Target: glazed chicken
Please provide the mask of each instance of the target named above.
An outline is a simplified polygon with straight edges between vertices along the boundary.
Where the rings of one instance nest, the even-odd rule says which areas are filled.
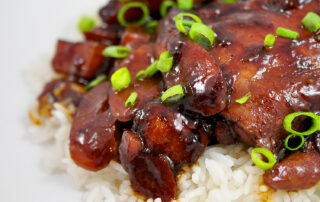
[[[98,12],[104,23],[90,31],[84,33],[86,41],[73,43],[60,40],[52,64],[54,69],[62,75],[62,79],[47,85],[39,99],[42,104],[50,101],[44,96],[58,88],[56,83],[66,83],[64,90],[71,92],[63,94],[63,99],[69,97],[76,103],[77,109],[74,115],[70,138],[70,149],[71,157],[77,165],[92,171],[97,171],[107,166],[111,160],[119,161],[130,176],[131,184],[134,191],[146,197],[159,198],[166,202],[176,198],[177,190],[177,177],[184,165],[192,166],[210,144],[234,144],[241,142],[253,147],[262,147],[271,151],[277,158],[276,166],[264,173],[264,183],[274,189],[291,190],[305,189],[314,186],[320,179],[320,133],[314,134],[307,138],[302,148],[294,152],[284,150],[284,140],[290,134],[283,128],[283,120],[289,114],[295,112],[311,112],[320,115],[320,42],[318,38],[320,31],[313,33],[304,28],[301,21],[308,12],[320,13],[320,0],[294,1],[246,0],[228,4],[221,1],[194,1],[194,10],[186,11],[199,17],[216,34],[214,44],[208,47],[191,40],[188,36],[178,30],[175,23],[175,16],[184,11],[170,7],[168,14],[160,20],[154,33],[149,33],[142,27],[124,27],[119,24],[117,14],[125,2],[111,1]],[[79,92],[69,87],[72,83],[83,87],[99,75],[104,74],[110,79],[112,74],[123,67],[128,68],[132,81],[130,85],[119,91],[115,91],[109,81],[101,83],[87,93]],[[158,72],[151,77],[143,79],[135,78],[138,72],[147,68],[157,60],[163,52],[168,50],[173,58],[172,68],[167,72]],[[277,36],[273,47],[267,47],[263,44],[266,34],[275,33],[278,27],[284,27],[299,33],[299,37],[295,40]],[[101,53],[103,49],[112,45],[127,46],[130,50],[130,54],[121,60],[104,57]],[[160,96],[168,89],[179,84],[183,87],[184,97],[175,103],[164,103]],[[148,5],[151,18],[160,19],[159,7],[162,1],[140,0]],[[138,20],[142,13],[140,9],[131,9],[126,13],[125,18],[132,21]],[[124,104],[133,91],[139,95],[133,106],[128,106]],[[295,122],[295,128],[306,129],[311,120],[303,119]],[[242,105],[236,101],[248,93],[252,96]]]

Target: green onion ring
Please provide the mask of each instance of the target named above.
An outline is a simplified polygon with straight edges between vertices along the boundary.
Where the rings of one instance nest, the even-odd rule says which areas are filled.
[[[191,10],[193,7],[193,0],[177,0],[178,4],[178,8],[181,10]]]
[[[170,71],[171,67],[172,69],[173,63],[173,57],[170,52],[171,51],[166,51],[162,53],[161,54],[159,58],[159,61],[157,65],[157,69],[162,72],[166,72]]]
[[[268,170],[274,167],[275,163],[276,163],[276,159],[273,153],[267,149],[265,148],[253,148],[251,154],[251,158],[252,160],[255,164],[257,166],[261,169],[264,170]],[[258,153],[266,157],[268,161],[269,162],[266,162],[260,159],[257,155],[257,153]]]
[[[113,73],[111,77],[111,82],[114,90],[117,91],[121,90],[129,86],[131,82],[131,76],[129,71],[127,67],[122,67]]]
[[[285,140],[285,146],[288,150],[295,151],[299,149],[304,145],[305,139],[303,135],[300,135],[292,134],[288,136],[287,137]],[[297,147],[293,148],[288,145],[289,140],[293,137],[299,137],[301,140],[301,142]]]
[[[175,102],[179,100],[184,97],[184,92],[183,87],[179,84],[177,85],[172,87],[168,89],[162,94],[161,99],[162,102]]]
[[[169,8],[174,7],[178,6],[177,5],[174,1],[170,0],[167,0],[163,1],[160,7],[160,13],[162,17],[166,16]]]
[[[297,135],[302,135],[307,136],[314,133],[319,130],[320,126],[320,117],[315,114],[311,112],[296,112],[287,115],[284,120],[283,123],[285,130],[289,132],[290,133]],[[307,116],[311,118],[312,118],[312,124],[310,128],[307,131],[301,132],[296,131],[292,129],[292,121],[299,116]]]
[[[144,70],[139,71],[136,75],[136,78],[139,79],[145,79],[147,77],[151,77],[156,73],[157,73],[158,70],[157,67],[159,61],[157,59],[154,63],[149,66]]]
[[[178,30],[183,33],[187,34],[188,32],[188,30],[184,27],[186,26],[191,27],[194,22],[187,20],[182,19],[185,17],[189,17],[193,19],[194,21],[198,23],[202,23],[202,20],[197,16],[191,13],[181,13],[179,14],[175,17],[175,23]]]
[[[213,30],[206,25],[205,24],[197,23],[193,23],[190,29],[189,33],[190,39],[199,43],[203,45],[208,45],[212,46],[215,38],[215,34]],[[209,43],[209,45],[208,44],[208,43],[203,40],[206,39],[207,39]]]
[[[147,20],[149,16],[149,11],[147,5],[141,2],[131,2],[126,4],[119,10],[117,17],[120,24],[124,26],[137,25],[139,26],[140,25],[144,24]],[[125,13],[131,8],[139,8],[141,9],[143,13],[143,17],[139,20],[135,22],[129,22],[125,20]]]
[[[136,100],[138,96],[138,93],[136,92],[132,92],[128,98],[127,99],[125,103],[126,108],[127,107],[130,107],[134,105]]]
[[[106,75],[103,74],[103,75],[98,76],[98,77],[89,83],[89,84],[85,86],[85,90],[87,90],[87,91],[93,88],[101,83],[107,79]]]
[[[124,46],[109,46],[107,47],[103,50],[102,55],[105,57],[122,58],[123,58],[127,57],[130,53],[130,49]]]

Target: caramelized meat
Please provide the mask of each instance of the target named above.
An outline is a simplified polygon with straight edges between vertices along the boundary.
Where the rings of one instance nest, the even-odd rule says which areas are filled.
[[[320,179],[320,154],[317,152],[304,153],[300,152],[297,152],[290,155],[290,156],[279,163],[272,169],[265,172],[264,176],[264,183],[271,187],[275,189],[280,189],[292,191],[309,188],[317,184]]]
[[[105,46],[95,42],[90,41],[75,43],[68,42],[59,40],[57,46],[56,53],[52,62],[53,67],[55,71],[71,75],[73,75],[89,79],[95,76],[95,74],[99,69],[103,62],[104,58],[101,54]]]
[[[143,151],[143,145],[138,137],[133,133],[129,131],[125,131],[123,134],[121,143],[119,147],[120,159],[122,164],[130,176],[130,180],[132,184],[132,188],[138,193],[142,194],[147,197],[158,198],[156,197],[161,197],[164,202],[168,202],[175,198],[177,186],[174,173],[167,157],[163,155],[155,155]]]
[[[137,132],[144,142],[144,146],[149,149],[155,154],[166,154],[174,163],[178,167],[184,164],[192,165],[204,151],[204,150],[208,143],[208,138],[200,128],[191,120],[186,117],[182,114],[171,108],[159,103],[149,103],[139,112],[134,120],[134,128]]]
[[[141,109],[146,103],[159,95],[162,90],[161,79],[159,76],[148,78],[142,81],[135,78],[137,73],[141,70],[145,69],[155,60],[153,56],[153,52],[154,46],[151,44],[143,44],[137,49],[132,51],[130,55],[118,64],[116,68],[126,67],[129,69],[133,82],[129,87],[117,92],[111,89],[109,102],[111,111],[116,119],[123,122],[131,120],[134,116],[137,110]],[[133,107],[126,107],[125,102],[132,92],[138,92],[138,97]]]
[[[119,132],[115,124],[116,120],[108,108],[108,94],[110,86],[110,83],[102,83],[90,91],[84,98],[76,112],[72,126],[70,137],[70,153],[72,158],[76,164],[88,170],[97,171],[107,166],[110,161],[118,155],[118,144],[116,140],[119,138]]]
[[[48,82],[39,96],[38,99],[39,104],[38,109],[40,115],[50,117],[51,115],[51,111],[53,108],[53,104],[56,102],[62,103],[65,106],[69,108],[71,104],[73,107],[77,107],[82,99],[86,91],[82,85],[63,79],[58,79]]]
[[[84,34],[86,38],[86,40],[91,41],[95,41],[102,44],[107,45],[117,44],[119,40],[122,30],[120,26],[112,26],[105,24],[103,25],[95,28],[89,32],[85,32]]]

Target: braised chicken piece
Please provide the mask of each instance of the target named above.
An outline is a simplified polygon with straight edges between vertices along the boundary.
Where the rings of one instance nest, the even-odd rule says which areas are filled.
[[[109,95],[110,83],[102,83],[94,88],[86,95],[78,108],[73,121],[70,136],[70,151],[71,157],[77,165],[89,170],[96,171],[106,167],[112,159],[117,158],[118,150],[118,143],[121,134],[116,126],[116,120],[109,109],[108,103]]]
[[[56,53],[52,62],[53,67],[55,71],[71,75],[82,77],[86,79],[92,79],[101,66],[104,60],[103,54],[101,54],[103,50],[106,46],[96,42],[88,41],[76,43],[67,42],[65,41],[59,40],[57,46]]]
[[[83,97],[86,92],[83,85],[79,84],[75,82],[69,81],[65,79],[55,79],[57,80],[53,80],[46,84],[41,94],[39,95],[38,100],[39,105],[38,106],[38,111],[40,116],[45,116],[49,117],[51,116],[51,112],[53,108],[53,104],[57,102],[62,104],[66,107],[71,107],[70,111],[75,110],[75,109],[79,104]]]
[[[119,42],[122,30],[120,26],[114,25],[113,26],[111,25],[103,24],[102,26],[96,27],[92,30],[89,32],[84,32],[84,34],[86,38],[86,40],[91,41],[95,41],[102,44],[107,45],[105,46],[116,44]]]
[[[128,29],[123,35],[121,44],[131,48],[131,54],[124,59],[116,63],[113,72],[120,68],[125,67],[129,69],[132,80],[132,84],[127,88],[120,91],[114,91],[111,87],[110,92],[110,98],[109,100],[110,108],[114,116],[118,120],[124,122],[131,120],[134,116],[137,111],[143,107],[148,102],[158,96],[162,90],[162,82],[160,76],[156,76],[142,80],[136,79],[136,74],[140,71],[146,69],[155,59],[155,49],[153,44],[149,42],[151,38],[145,33],[140,30],[136,30]],[[138,97],[134,106],[128,107],[125,106],[125,102],[132,92],[138,92]]]
[[[169,159],[164,155],[155,155],[151,153],[146,151],[140,138],[136,135],[130,131],[124,131],[121,143],[119,147],[120,159],[122,164],[125,169],[129,174],[133,189],[137,192],[147,197],[152,197],[154,198],[161,197],[164,202],[168,202],[175,197],[177,189],[177,185],[174,174],[172,166]]]
[[[175,197],[176,189],[175,173],[179,170],[182,165],[193,165],[203,152],[208,143],[208,138],[204,132],[194,122],[172,108],[156,102],[150,102],[143,109],[138,112],[134,120],[133,132],[125,131],[119,148],[121,162],[123,166],[129,173],[133,189],[137,192],[149,197],[160,197],[165,201],[170,201]]]

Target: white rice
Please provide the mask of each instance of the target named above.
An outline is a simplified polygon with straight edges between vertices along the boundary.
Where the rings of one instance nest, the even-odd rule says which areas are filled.
[[[253,165],[249,154],[251,150],[240,144],[228,146],[218,145],[208,147],[205,152],[199,159],[196,165],[190,168],[186,167],[183,168],[185,172],[179,176],[178,186],[179,186],[178,201],[185,202],[222,202],[241,201],[250,202],[263,201],[288,202],[292,201],[297,202],[301,202],[320,201],[320,184],[310,189],[296,192],[273,191],[263,184],[262,177],[263,171]],[[52,150],[49,155],[44,157],[44,166],[48,172],[63,172],[71,178],[78,189],[83,190],[83,201],[88,202],[142,202],[143,200],[135,195],[130,186],[129,176],[119,163],[113,161],[104,169],[98,172],[93,172],[87,171],[77,166],[70,157],[69,152],[69,133],[71,125],[71,118],[60,104],[56,103],[50,119],[45,120],[41,126],[36,126],[30,125],[29,132],[36,142],[41,143],[49,143],[54,146],[47,148]],[[41,64],[41,69],[34,69],[28,73],[29,83],[34,90],[35,97],[48,79],[55,77],[54,73],[47,68],[45,71]],[[154,200],[150,199],[146,202],[161,202],[161,199]]]

